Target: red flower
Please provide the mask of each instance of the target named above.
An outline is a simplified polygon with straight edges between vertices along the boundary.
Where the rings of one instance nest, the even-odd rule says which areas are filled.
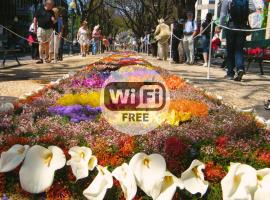
[[[216,146],[219,147],[223,147],[227,146],[229,138],[227,137],[229,136],[221,136],[217,138],[215,144],[216,142]]]
[[[224,169],[220,165],[214,164],[215,163],[211,161],[206,164],[205,171],[206,180],[211,181],[209,182],[214,182],[218,183],[219,182],[225,177],[226,173]]]
[[[173,173],[176,173],[181,172],[181,163],[179,161],[173,160],[168,160],[166,161],[168,170],[169,171]]]
[[[113,180],[113,185],[116,187],[120,187],[120,182],[118,180],[114,179]]]
[[[71,196],[71,193],[67,187],[63,182],[58,182],[54,184],[53,184],[50,189],[46,194],[47,194],[47,198],[45,199],[52,200],[69,200]]]
[[[270,166],[270,152],[268,151],[259,151],[256,153],[257,159],[258,160]]]
[[[165,141],[164,150],[167,155],[171,157],[177,157],[183,155],[186,151],[187,147],[186,144],[185,144],[178,138],[174,136],[170,137]]]

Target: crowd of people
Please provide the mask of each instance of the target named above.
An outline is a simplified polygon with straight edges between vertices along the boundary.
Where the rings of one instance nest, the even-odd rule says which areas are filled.
[[[63,61],[63,52],[64,40],[66,36],[67,27],[64,23],[61,11],[55,5],[53,0],[46,0],[44,5],[39,7],[36,11],[34,17],[33,22],[30,27],[29,30],[28,42],[31,46],[32,50],[32,58],[37,60],[37,64],[41,64],[45,62],[49,63],[53,60]],[[77,39],[76,43],[78,42],[80,46],[80,52],[82,57],[85,57],[90,51],[90,46],[92,47],[91,50],[92,54],[95,55],[99,52],[103,52],[105,50],[113,50],[113,38],[111,35],[107,38],[102,35],[100,26],[98,25],[93,28],[92,34],[89,28],[88,22],[86,20],[82,22],[77,34]]]
[[[154,35],[155,41],[151,42],[152,48],[152,52],[156,52],[154,49],[157,48],[157,53],[152,56],[157,56],[159,60],[167,60],[169,47],[168,46],[169,42],[171,42],[172,63],[185,63],[192,66],[195,62],[195,37],[200,36],[201,45],[203,58],[204,62],[203,66],[206,67],[208,62],[208,56],[210,44],[210,39],[213,39],[215,49],[217,45],[220,45],[219,32],[220,34],[220,28],[216,27],[214,33],[213,31],[215,37],[211,37],[211,25],[213,16],[211,13],[207,13],[205,21],[204,20],[200,27],[193,17],[193,12],[188,11],[186,15],[186,19],[178,19],[173,18],[173,22],[170,27],[161,19],[158,21],[159,23],[155,30]]]
[[[211,26],[213,15],[210,13],[207,14],[205,19],[199,26],[194,17],[192,12],[187,12],[185,19],[174,20],[170,28],[162,19],[158,21],[159,23],[154,34],[155,40],[151,42],[151,49],[153,56],[157,56],[161,60],[167,60],[168,54],[168,45],[171,41],[171,52],[173,63],[185,63],[189,65],[193,65],[195,61],[195,49],[197,49],[199,44],[203,54],[204,67],[208,66],[210,42],[211,39],[212,46],[211,47],[213,51],[217,50],[221,44],[220,34],[222,29],[221,27],[228,27],[224,30],[226,37],[226,44],[227,56],[225,61],[227,69],[226,68],[227,73],[225,77],[229,80],[240,81],[245,73],[244,62],[244,46],[248,32],[243,30],[249,29],[249,16],[251,13],[262,12],[263,8],[254,1],[242,0],[223,0],[220,6],[220,25],[222,26],[213,25],[213,31],[211,31]],[[240,30],[234,30],[232,29],[242,29]]]

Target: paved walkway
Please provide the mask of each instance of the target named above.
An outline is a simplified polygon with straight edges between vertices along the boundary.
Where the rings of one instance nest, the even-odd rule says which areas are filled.
[[[45,84],[49,83],[50,81],[54,81],[66,74],[73,71],[77,71],[82,69],[82,67],[101,59],[103,55],[91,56],[87,56],[85,59],[78,55],[74,56],[66,56],[62,62],[46,64],[42,64],[38,65],[28,57],[24,57],[20,59],[22,66],[16,66],[17,63],[14,61],[7,61],[5,69],[0,67],[0,102],[7,102],[15,100],[19,97],[25,94],[33,91]]]
[[[193,84],[210,92],[223,97],[224,101],[241,109],[250,108],[255,108],[258,114],[270,120],[270,112],[263,109],[263,101],[270,98],[270,66],[266,65],[266,75],[263,76],[259,74],[259,69],[257,66],[253,66],[250,73],[245,76],[243,82],[239,83],[232,81],[228,81],[224,79],[225,71],[217,67],[211,69],[211,80],[206,80],[207,68],[195,65],[191,66],[171,64],[168,62],[159,61],[156,59],[146,55],[141,55],[146,59],[153,64],[164,68],[175,74],[179,75],[191,81]],[[17,64],[12,61],[7,62],[7,65],[4,69],[0,67],[0,103],[14,100],[22,95],[30,92],[51,81],[54,81],[66,74],[72,71],[80,70],[84,66],[94,62],[106,55],[98,55],[96,56],[89,56],[85,58],[81,58],[80,56],[76,56],[66,57],[63,62],[38,65],[26,58],[20,62],[24,65],[20,66],[13,66]]]
[[[218,66],[211,68],[211,79],[209,80],[206,79],[207,75],[207,68],[200,66],[196,65],[190,66],[182,64],[169,64],[169,62],[159,61],[154,58],[149,56],[143,55],[143,57],[153,64],[164,68],[170,71],[171,73],[179,75],[191,81],[195,85],[199,87],[217,95],[222,96],[224,101],[241,109],[251,108],[255,108],[255,109],[259,116],[262,116],[267,119],[270,119],[270,111],[266,111],[263,106],[263,102],[267,99],[270,99],[270,66],[268,65],[265,66],[265,76],[260,75],[258,65],[257,67],[254,63],[251,67],[250,71],[244,78],[240,83],[224,79],[225,71],[219,68]]]

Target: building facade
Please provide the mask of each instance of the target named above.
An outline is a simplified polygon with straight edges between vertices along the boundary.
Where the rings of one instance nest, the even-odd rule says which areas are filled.
[[[207,13],[211,12],[214,16],[215,12],[215,6],[216,6],[215,4],[217,0],[216,1],[214,0],[197,0],[196,4],[195,5],[195,18],[198,23],[200,23],[204,21],[206,17]]]

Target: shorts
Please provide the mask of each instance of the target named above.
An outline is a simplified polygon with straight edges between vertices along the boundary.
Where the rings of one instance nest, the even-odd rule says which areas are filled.
[[[210,41],[210,37],[205,35],[202,35],[202,47],[203,53],[208,53],[209,51]]]
[[[37,32],[37,37],[39,42],[49,42],[52,38],[53,29],[44,29],[40,27],[38,27]]]

